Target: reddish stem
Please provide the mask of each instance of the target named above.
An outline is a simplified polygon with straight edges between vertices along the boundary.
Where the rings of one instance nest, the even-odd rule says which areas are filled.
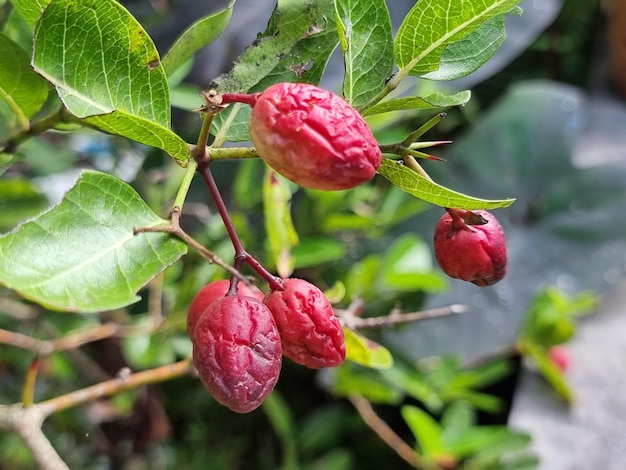
[[[230,239],[235,251],[234,262],[234,268],[239,272],[245,262],[264,279],[267,281],[271,289],[280,291],[284,290],[281,278],[273,275],[262,266],[260,262],[246,251],[235,229],[223,199],[211,172],[207,162],[203,161],[199,162],[198,171],[203,178],[215,203],[217,209],[222,219]],[[237,286],[239,279],[235,277],[231,277],[231,283],[227,295],[235,295],[237,290]]]
[[[254,107],[256,103],[258,98],[262,93],[245,94],[247,93],[225,93],[220,95],[222,105],[233,103],[242,103],[247,104],[252,107]]]

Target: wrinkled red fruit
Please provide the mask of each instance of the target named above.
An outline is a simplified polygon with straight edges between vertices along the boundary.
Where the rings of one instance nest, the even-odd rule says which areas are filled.
[[[201,289],[196,295],[189,306],[187,318],[187,328],[188,334],[192,340],[196,323],[204,310],[212,303],[216,300],[225,296],[229,288],[230,284],[230,280],[219,280],[208,284]],[[238,282],[237,293],[240,296],[248,296],[263,300],[264,294],[258,289],[249,287],[242,282]]]
[[[498,221],[491,213],[481,210],[473,211],[451,210],[440,218],[435,230],[434,241],[434,250],[437,261],[443,271],[451,277],[471,282],[479,286],[486,286],[494,284],[503,278],[507,269],[507,254],[504,233]]]
[[[334,367],[344,362],[345,358],[345,345],[342,327],[329,302],[320,289],[306,281],[296,278],[283,280],[284,291],[275,291],[268,293],[263,301],[274,316],[282,341],[283,354],[296,363],[312,368]]]
[[[339,96],[310,84],[296,83],[281,83],[271,86],[259,94],[251,114],[249,128],[251,139],[262,159],[281,175],[304,187],[322,190],[342,190],[352,188],[365,182],[372,178],[381,162],[382,155],[377,142],[368,126],[360,114]]]
[[[197,321],[193,343],[193,362],[205,387],[218,402],[238,413],[247,413],[257,408],[272,391],[278,380],[282,362],[282,353],[279,333],[271,313],[263,303],[252,297],[227,296],[217,300],[207,307]]]

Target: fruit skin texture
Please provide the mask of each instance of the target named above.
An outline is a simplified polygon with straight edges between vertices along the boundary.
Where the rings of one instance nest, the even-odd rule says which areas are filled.
[[[285,291],[275,291],[268,293],[263,301],[274,316],[282,341],[283,354],[294,362],[313,369],[338,366],[344,362],[346,353],[344,336],[342,327],[332,308],[330,303],[321,290],[309,282],[300,279],[292,278],[283,281]]]
[[[328,191],[350,189],[367,181],[372,178],[381,162],[382,155],[377,142],[367,124],[359,113],[339,96],[310,84],[296,83],[280,83],[271,86],[259,95],[251,113],[249,128],[251,139],[260,157],[282,176],[304,187]]]
[[[471,282],[479,286],[489,286],[501,280],[507,272],[507,255],[505,237],[501,226],[497,220],[491,213],[481,210],[471,211],[451,210],[441,217],[435,229],[434,242],[434,250],[437,261],[442,270],[451,277]]]
[[[225,279],[212,282],[203,287],[196,295],[189,306],[187,318],[187,330],[190,337],[192,340],[196,324],[200,316],[209,305],[218,299],[225,296],[230,286],[230,281]],[[249,287],[242,282],[239,282],[237,288],[237,294],[241,296],[248,296],[263,300],[264,295],[261,291],[254,287]]]
[[[197,322],[193,344],[193,362],[205,387],[218,402],[238,413],[247,413],[257,408],[272,391],[278,380],[282,362],[282,353],[280,337],[272,315],[265,305],[255,298],[240,296],[227,296],[217,300],[207,307]]]

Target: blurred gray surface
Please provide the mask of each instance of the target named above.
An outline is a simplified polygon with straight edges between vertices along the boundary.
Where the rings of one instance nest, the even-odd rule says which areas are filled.
[[[522,374],[509,423],[513,428],[530,432],[533,440],[532,448],[540,456],[541,470],[623,470],[626,466],[626,362],[626,281],[607,296],[599,312],[582,320],[578,333],[566,347],[571,354],[572,364],[566,376],[576,396],[576,402],[569,408],[559,400],[544,381],[527,368]]]

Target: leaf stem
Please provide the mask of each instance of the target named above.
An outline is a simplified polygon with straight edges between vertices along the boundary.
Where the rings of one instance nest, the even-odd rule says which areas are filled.
[[[19,145],[29,138],[42,133],[53,128],[61,122],[65,122],[66,110],[62,105],[59,110],[51,114],[31,123],[29,127],[11,137],[5,142],[0,144],[0,153],[14,153]]]
[[[34,401],[34,396],[36,381],[37,376],[39,368],[39,355],[36,355],[29,367],[26,376],[26,378],[22,392],[22,403],[24,408],[31,407]]]
[[[259,157],[258,153],[255,147],[235,147],[219,148],[211,147],[209,150],[211,160],[241,159],[244,158],[255,158]]]
[[[176,195],[174,202],[174,207],[178,207],[181,212],[185,201],[196,171],[198,165],[195,159],[189,159],[188,165]]]

